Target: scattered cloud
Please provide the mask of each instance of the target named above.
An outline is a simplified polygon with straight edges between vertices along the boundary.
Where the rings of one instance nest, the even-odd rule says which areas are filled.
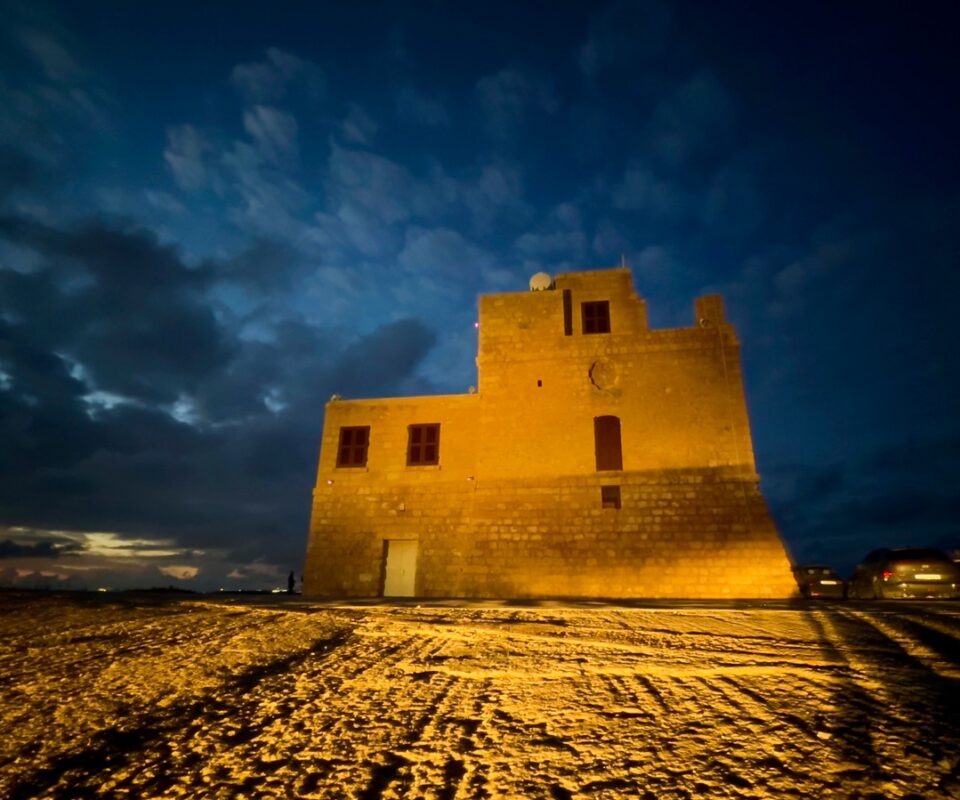
[[[24,190],[34,190],[49,185],[50,177],[47,166],[18,147],[13,145],[0,143],[0,205],[10,196]]]
[[[73,555],[83,550],[83,546],[71,540],[59,541],[50,540],[21,542],[11,539],[2,539],[0,543],[0,559],[32,559],[36,558],[45,559],[55,559],[65,556]]]
[[[174,248],[159,243],[151,233],[137,228],[115,228],[96,220],[75,229],[63,230],[15,217],[0,218],[0,234],[46,258],[46,268],[32,274],[0,273],[0,281],[9,292],[11,310],[25,321],[9,333],[28,342],[46,345],[84,365],[92,382],[90,388],[148,401],[173,402],[182,391],[189,391],[207,373],[226,361],[228,348],[200,292],[207,277],[185,265]],[[44,308],[49,316],[36,317],[29,308]],[[50,362],[53,371],[63,371],[62,363]]]
[[[243,125],[246,132],[251,136],[260,152],[266,160],[278,164],[288,164],[296,160],[298,153],[298,145],[297,140],[298,126],[294,117],[290,114],[271,107],[258,105],[245,111],[243,117]]]
[[[697,197],[671,178],[659,176],[650,166],[639,161],[632,161],[625,169],[622,176],[612,191],[612,204],[615,209],[640,212],[658,220],[673,220],[696,213],[698,201]]]
[[[88,532],[81,534],[87,554],[95,557],[118,558],[163,558],[182,554],[179,549],[171,549],[172,540],[132,538],[115,532]]]
[[[273,292],[294,290],[299,260],[289,247],[264,240],[235,256],[186,265],[176,250],[140,228],[93,219],[79,226],[61,228],[10,215],[0,218],[0,236],[35,255],[30,271],[0,270],[0,441],[0,500],[10,520],[31,530],[6,537],[0,552],[12,564],[76,553],[106,577],[121,559],[160,561],[163,568],[199,568],[189,580],[213,581],[230,570],[224,565],[262,557],[299,564],[316,439],[323,418],[317,404],[337,391],[346,395],[394,393],[416,384],[415,372],[435,342],[435,333],[416,319],[397,320],[365,335],[336,334],[255,308],[248,317],[213,313],[219,293],[243,289],[268,300]],[[53,543],[35,531],[69,529],[71,544]],[[202,570],[197,557],[183,558],[197,546],[207,550]]]
[[[588,240],[583,227],[581,214],[575,203],[560,203],[536,230],[523,233],[513,242],[513,249],[524,257],[529,269],[546,262],[554,272],[568,265],[582,264],[587,254]]]
[[[353,144],[370,145],[378,129],[377,123],[359,105],[351,103],[349,109],[349,113],[342,123],[340,128],[343,139],[347,142]]]
[[[193,125],[183,124],[169,127],[166,132],[167,144],[163,154],[164,159],[178,185],[183,189],[188,191],[206,188],[211,184],[210,167],[207,159],[213,148],[202,132]]]
[[[75,148],[78,139],[88,146],[99,137],[112,135],[111,118],[113,99],[95,70],[86,67],[80,44],[54,17],[48,8],[33,8],[28,4],[8,4],[4,6],[5,26],[1,34],[4,54],[0,82],[0,143],[13,146],[49,167],[72,168],[77,156]],[[70,130],[70,136],[63,136],[64,130]]]
[[[170,565],[168,566],[162,566],[158,568],[161,573],[167,576],[183,581],[190,580],[197,577],[200,571],[200,567],[187,565]]]
[[[59,83],[75,83],[84,77],[84,72],[63,43],[46,32],[29,28],[20,30],[20,41],[33,58],[40,64],[47,78],[52,81]]]
[[[726,89],[712,72],[704,69],[698,72],[672,90],[655,108],[649,126],[649,147],[662,163],[671,167],[678,167],[700,158],[723,152],[732,144],[736,121],[732,99]]]
[[[728,238],[739,238],[756,235],[765,219],[766,200],[760,193],[752,176],[754,170],[746,170],[736,163],[731,163],[719,169],[711,181],[704,204],[704,222]]]
[[[262,150],[243,141],[238,141],[222,156],[223,195],[226,206],[225,213],[233,225],[252,235],[286,240],[292,243],[299,243],[308,240],[312,227],[305,218],[315,206],[315,201],[298,180],[282,167],[290,165],[274,164],[266,159]]]
[[[560,100],[552,80],[545,74],[524,68],[511,67],[503,69],[492,75],[485,76],[478,81],[475,90],[486,129],[495,139],[504,140],[514,136],[528,116],[535,113],[555,114],[559,110]]]
[[[422,321],[415,319],[402,319],[379,327],[371,333],[355,341],[342,352],[332,369],[331,382],[337,393],[345,397],[368,397],[376,394],[384,383],[395,386],[407,377],[435,343],[436,336]]]
[[[494,256],[456,231],[445,228],[425,228],[412,226],[407,229],[404,246],[397,258],[399,264],[415,279],[428,278],[446,284],[468,287],[471,293],[482,275],[497,264]]]
[[[451,116],[442,102],[410,86],[404,86],[395,94],[395,105],[398,116],[401,120],[429,128],[437,128],[448,127],[451,123]]]
[[[292,86],[301,85],[311,97],[321,96],[325,90],[326,82],[323,70],[316,63],[275,47],[271,47],[266,50],[264,61],[237,64],[233,69],[231,75],[231,82],[244,99],[254,103],[262,103],[282,99],[288,94]]]
[[[333,144],[328,165],[327,189],[330,200],[342,207],[356,207],[372,215],[381,223],[391,224],[407,220],[411,217],[434,214],[442,200],[429,184],[416,178],[408,168],[385,157],[368,151],[343,148]]]

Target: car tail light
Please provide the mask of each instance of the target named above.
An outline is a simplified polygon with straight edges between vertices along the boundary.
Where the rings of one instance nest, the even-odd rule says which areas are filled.
[[[888,580],[890,578],[894,576],[894,572],[893,572],[889,570],[885,570],[882,572],[882,576],[884,580]]]

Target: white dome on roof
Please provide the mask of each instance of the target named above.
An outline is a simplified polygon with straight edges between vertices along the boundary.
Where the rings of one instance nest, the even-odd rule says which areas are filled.
[[[530,291],[543,291],[553,289],[555,284],[552,276],[545,272],[538,272],[531,277],[529,283]]]

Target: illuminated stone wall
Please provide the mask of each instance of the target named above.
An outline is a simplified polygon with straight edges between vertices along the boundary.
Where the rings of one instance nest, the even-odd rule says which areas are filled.
[[[697,299],[690,328],[649,330],[644,302],[634,292],[629,269],[560,274],[552,290],[483,296],[479,306],[479,385],[477,394],[376,400],[333,400],[327,405],[305,573],[305,592],[322,596],[374,596],[383,592],[385,540],[417,539],[416,594],[420,596],[511,597],[564,596],[631,597],[786,597],[796,592],[785,551],[759,491],[741,375],[738,342],[717,295]],[[440,464],[432,466],[406,466],[408,424],[440,423]],[[623,469],[597,471],[594,418],[619,418]],[[351,468],[336,467],[340,426],[370,426],[366,466]],[[608,302],[609,333],[584,333],[582,303]],[[619,487],[620,507],[603,507],[602,486]]]

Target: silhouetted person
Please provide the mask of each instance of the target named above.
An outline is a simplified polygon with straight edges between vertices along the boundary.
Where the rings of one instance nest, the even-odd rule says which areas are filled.
[[[288,579],[288,593],[294,593],[295,579],[294,571],[290,571]]]

